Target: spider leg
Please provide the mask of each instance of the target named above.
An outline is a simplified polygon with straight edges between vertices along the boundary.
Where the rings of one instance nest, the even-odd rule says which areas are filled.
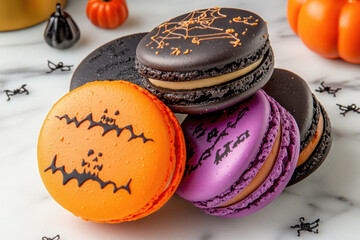
[[[343,110],[345,111],[339,114],[343,115],[345,118],[345,115],[350,111],[348,110]]]
[[[325,88],[324,84],[325,82],[326,81],[322,81],[320,84],[321,86]]]
[[[325,89],[320,87],[319,85],[318,89],[315,89],[315,91],[320,92],[320,93],[325,91]]]
[[[298,223],[297,225],[291,226],[289,227],[294,228],[300,228],[300,225]]]
[[[8,90],[4,90],[5,94],[6,92],[7,97],[7,101],[9,101],[10,100],[10,96],[9,95],[10,91]]]
[[[48,60],[47,59],[48,63],[48,66],[50,70],[51,71],[49,71],[45,73],[50,73],[57,69],[57,65],[52,62]]]
[[[12,91],[9,91],[6,93],[8,97],[7,101],[11,100],[10,99],[10,96],[12,96],[16,95],[16,93]]]
[[[304,223],[305,219],[306,218],[302,217],[298,219],[300,220],[299,221],[302,223]]]
[[[297,236],[299,237],[301,235],[300,232],[302,229],[298,229],[297,232],[298,233]]]
[[[318,222],[316,221],[312,223],[311,224],[311,225],[314,224],[316,225],[310,227],[310,229],[313,229],[319,226]]]

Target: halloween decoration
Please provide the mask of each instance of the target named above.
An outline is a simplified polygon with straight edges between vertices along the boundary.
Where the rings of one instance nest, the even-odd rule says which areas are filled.
[[[113,29],[119,26],[124,23],[128,16],[128,10],[127,5],[125,0],[89,0],[86,8],[86,12],[87,16],[93,24],[99,27],[107,29]]]
[[[360,33],[358,30],[360,27],[360,0],[346,0],[342,1],[334,0],[288,0],[288,20],[290,25],[293,30],[301,39],[308,48],[320,55],[327,58],[340,58],[352,63],[360,64]]]
[[[56,236],[52,238],[48,237],[44,237],[46,236],[42,237],[42,240],[60,240],[60,235],[56,235]]]
[[[172,112],[159,100],[137,85],[123,81],[97,81],[82,86],[70,92],[58,101],[48,114],[41,130],[38,142],[38,159],[39,171],[45,186],[53,198],[61,205],[75,215],[88,220],[111,223],[134,220],[148,215],[157,210],[166,203],[175,191],[183,174],[185,166],[185,144],[181,128]]]
[[[63,177],[63,185],[67,184],[71,179],[76,179],[78,183],[78,186],[81,187],[84,182],[88,180],[92,180],[98,182],[100,185],[101,189],[105,188],[108,185],[113,185],[113,191],[115,194],[118,190],[122,189],[126,190],[129,194],[131,194],[130,187],[129,185],[131,181],[131,179],[130,178],[126,185],[117,186],[117,184],[112,181],[106,180],[108,181],[104,181],[99,177],[99,173],[102,169],[104,164],[98,165],[94,165],[92,169],[95,171],[92,174],[91,170],[91,162],[86,162],[83,158],[80,166],[90,168],[87,173],[85,168],[84,167],[83,172],[79,173],[76,169],[72,170],[70,174],[65,171],[65,166],[56,167],[56,163],[57,155],[53,158],[52,164],[48,167],[43,171],[45,172],[51,169],[53,174],[59,171],[62,173]],[[88,156],[92,155],[94,151],[90,150]],[[91,161],[96,162],[97,163],[98,159],[97,157]],[[99,157],[103,156],[101,155],[99,154]]]
[[[306,218],[303,217],[299,218],[300,224],[297,224],[293,226],[290,227],[293,228],[298,228],[297,233],[299,234],[297,235],[298,237],[302,234],[299,232],[303,231],[306,231],[311,232],[317,234],[319,233],[317,228],[319,225],[320,219],[318,219],[313,222],[309,223],[304,223],[305,219]]]
[[[56,70],[59,69],[62,71],[71,71],[71,67],[73,67],[73,65],[64,65],[63,62],[60,62],[57,64],[54,63],[49,60],[47,60],[48,62],[48,64],[47,64],[50,70],[51,71],[45,72],[47,73],[51,73]]]
[[[349,106],[344,106],[340,104],[336,104],[342,112],[340,114],[344,116],[344,118],[346,114],[351,111],[355,112],[359,114],[360,114],[360,107],[358,108],[355,104],[347,105]]]
[[[102,136],[103,136],[107,133],[113,130],[116,131],[118,137],[125,129],[129,131],[131,135],[128,141],[138,138],[142,138],[143,142],[145,143],[148,141],[153,141],[153,139],[147,138],[144,135],[144,133],[137,135],[134,133],[132,125],[128,125],[124,127],[120,127],[116,124],[116,120],[112,118],[110,118],[105,115],[103,115],[99,121],[94,121],[92,117],[92,113],[91,113],[84,118],[78,121],[75,116],[74,117],[70,119],[68,115],[66,114],[60,117],[56,116],[59,120],[66,119],[66,123],[69,124],[74,123],[77,128],[83,123],[86,121],[89,121],[89,125],[88,129],[90,129],[96,126],[99,126],[103,128],[103,131]],[[115,115],[119,115],[119,111],[115,111]],[[107,109],[103,112],[107,114]]]
[[[336,93],[342,89],[343,88],[338,88],[334,89],[329,86],[325,86],[324,83],[326,82],[322,81],[319,87],[319,89],[314,90],[321,93],[323,92],[327,92],[328,94],[332,94],[334,98],[335,96],[336,98]]]
[[[28,85],[24,84],[20,87],[20,88],[12,90],[4,90],[5,94],[6,92],[7,97],[7,101],[10,101],[10,96],[14,96],[14,95],[26,93],[27,96],[29,93],[29,92],[25,87]]]
[[[44,34],[44,38],[47,44],[53,48],[62,49],[66,49],[72,47],[80,38],[80,31],[78,27],[74,21],[68,13],[64,12],[61,8],[61,4],[57,3],[56,6],[56,11],[50,17],[47,24]]]

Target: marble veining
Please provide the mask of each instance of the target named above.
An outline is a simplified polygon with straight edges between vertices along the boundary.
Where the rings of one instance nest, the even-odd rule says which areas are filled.
[[[85,15],[86,0],[69,0],[65,10],[70,13],[79,26],[82,34],[80,41],[72,48],[61,51],[48,47],[42,37],[46,23],[42,23],[33,27],[18,31],[0,33],[0,187],[2,191],[0,195],[0,239],[40,239],[44,236],[53,237],[59,234],[61,240],[72,239],[96,240],[100,239],[117,240],[155,239],[159,240],[178,239],[197,240],[234,239],[265,239],[269,240],[296,239],[324,239],[328,240],[347,239],[359,239],[358,226],[360,222],[360,147],[360,114],[351,111],[344,117],[336,104],[348,105],[355,104],[360,108],[360,65],[353,65],[340,60],[331,60],[320,57],[307,49],[289,27],[286,17],[286,0],[265,1],[259,0],[229,0],[221,2],[215,0],[153,1],[140,0],[128,1],[130,15],[125,24],[114,30],[105,30],[93,26]],[[214,6],[243,8],[257,13],[267,21],[270,39],[275,55],[275,67],[291,70],[305,79],[316,96],[325,108],[332,122],[334,136],[332,148],[325,163],[313,174],[301,182],[288,188],[272,203],[254,215],[236,219],[224,219],[207,215],[178,196],[174,196],[161,210],[150,216],[134,222],[111,225],[83,221],[65,210],[51,198],[42,183],[38,170],[36,156],[37,139],[42,123],[53,104],[67,92],[73,71],[87,55],[100,46],[118,37],[134,33],[150,31],[154,27],[172,17],[194,10]],[[296,230],[289,227],[299,223],[299,217],[304,217],[308,223],[320,218],[318,234],[303,231],[298,238]],[[57,63],[62,62],[66,65],[75,65],[70,72],[55,71],[48,74],[47,60]],[[4,91],[18,88],[25,83],[30,93],[13,96],[9,102]],[[328,87],[342,88],[335,97],[325,92],[321,93],[315,91],[323,80]],[[181,114],[175,114],[181,122],[185,117]]]

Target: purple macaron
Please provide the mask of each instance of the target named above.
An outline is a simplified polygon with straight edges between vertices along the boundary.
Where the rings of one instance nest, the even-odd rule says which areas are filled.
[[[189,201],[209,214],[229,218],[245,216],[254,213],[268,204],[278,196],[287,185],[295,169],[299,154],[300,140],[298,127],[293,117],[275,101],[264,92],[260,90],[247,100],[230,108],[221,111],[200,115],[189,115],[182,124],[187,147],[187,159],[186,168],[183,179],[177,191],[178,195]]]

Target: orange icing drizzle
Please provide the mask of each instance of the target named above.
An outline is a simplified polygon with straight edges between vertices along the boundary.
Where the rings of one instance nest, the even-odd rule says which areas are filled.
[[[229,42],[234,47],[242,45],[240,41],[239,35],[233,28],[225,29],[212,26],[213,23],[218,19],[222,19],[228,16],[220,12],[221,8],[216,7],[203,10],[197,10],[189,13],[181,21],[168,21],[158,26],[155,35],[151,36],[151,42],[145,46],[149,46],[155,42],[157,49],[162,49],[166,46],[169,46],[169,42],[164,42],[176,39],[186,39],[190,38],[193,44],[200,45],[201,42],[216,39],[224,39],[228,38],[232,40]],[[259,20],[252,17],[254,16],[244,17],[240,17],[240,16],[228,21],[231,25],[234,22],[253,26],[257,25]],[[195,29],[207,30],[205,34],[192,35],[191,31]],[[171,55],[179,55],[183,52],[177,47],[171,47],[174,51],[169,54]],[[187,54],[192,51],[187,50],[182,54]],[[243,36],[247,33],[247,28],[242,34]],[[214,31],[209,34],[209,29]]]

